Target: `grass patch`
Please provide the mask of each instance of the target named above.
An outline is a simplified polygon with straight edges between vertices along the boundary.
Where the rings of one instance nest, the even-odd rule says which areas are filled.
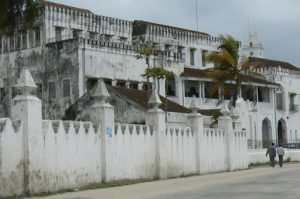
[[[93,189],[97,189],[113,187],[128,185],[142,183],[147,182],[154,181],[154,179],[141,179],[133,180],[129,179],[126,179],[122,180],[115,181],[104,183],[100,183],[90,184],[82,187],[77,190],[80,191]]]

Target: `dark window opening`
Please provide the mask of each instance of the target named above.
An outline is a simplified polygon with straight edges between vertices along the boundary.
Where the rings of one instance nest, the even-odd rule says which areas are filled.
[[[167,80],[166,90],[167,94],[167,96],[176,96],[176,90],[175,92],[176,85],[175,87],[175,82],[174,78],[171,78]]]
[[[191,48],[193,49],[190,49],[190,65],[194,66],[195,64],[195,49]]]
[[[27,32],[26,31],[22,31],[22,49],[26,49],[27,47]]]
[[[254,91],[253,87],[249,86],[242,86],[242,96],[244,100],[254,101],[252,100],[254,100]]]
[[[48,82],[48,90],[49,88],[48,93],[49,99],[57,98],[56,97],[56,87],[55,82]]]
[[[147,91],[148,90],[148,86],[147,83],[144,83],[142,87],[143,90]],[[152,86],[150,82],[149,85],[150,90],[152,90]]]
[[[40,29],[39,28],[35,30],[35,42],[36,46],[40,46],[41,44],[41,36]]]
[[[117,81],[116,86],[122,87],[126,87],[126,82],[124,81]]]
[[[129,88],[134,89],[138,89],[138,83],[136,82],[131,82],[129,86]]]
[[[185,96],[187,97],[191,97],[195,96],[195,97],[199,98],[199,82],[195,81],[186,81],[185,84]]]
[[[217,90],[212,93],[212,90],[214,86],[214,83],[209,82],[205,82],[204,85],[205,86],[204,89],[205,98],[218,99],[219,99],[218,90]]]
[[[284,110],[283,97],[283,93],[276,93],[276,100],[277,110]]]
[[[71,95],[71,91],[70,86],[71,88],[70,84],[70,80],[69,79],[67,80],[63,80],[63,97],[70,97]]]
[[[56,41],[61,41],[62,39],[62,27],[55,27],[55,35]]]
[[[3,105],[5,104],[5,100],[6,96],[5,88],[3,87],[1,87],[0,90],[0,104]]]
[[[37,83],[36,86],[37,84],[36,96],[40,99],[42,99],[42,91],[43,91],[42,87],[42,83]]]

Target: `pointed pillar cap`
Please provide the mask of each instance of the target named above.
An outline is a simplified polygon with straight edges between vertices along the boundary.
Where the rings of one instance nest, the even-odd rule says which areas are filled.
[[[230,112],[228,108],[227,103],[224,101],[222,105],[222,107],[220,111],[220,113],[224,116],[228,116]]]
[[[110,98],[110,96],[107,89],[105,84],[102,78],[100,78],[97,83],[96,86],[95,91],[91,96],[95,99],[100,100],[101,104],[103,104],[107,101],[106,100]]]
[[[24,69],[23,69],[17,83],[14,87],[18,89],[21,93],[23,95],[30,95],[32,91],[36,90],[37,87],[31,75],[30,71],[26,68]]]
[[[156,89],[155,88],[152,92],[152,93],[148,102],[148,104],[149,104],[151,108],[158,109],[158,108],[162,103],[158,94],[157,93]]]
[[[193,113],[197,113],[200,108],[196,100],[196,99],[195,95],[194,95],[191,102],[189,109],[192,110]]]

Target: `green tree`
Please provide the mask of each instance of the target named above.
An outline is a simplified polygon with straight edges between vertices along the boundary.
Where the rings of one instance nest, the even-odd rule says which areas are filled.
[[[141,38],[139,46],[138,55],[136,56],[138,60],[139,59],[144,59],[146,63],[148,71],[150,68],[150,59],[152,55],[153,57],[155,53],[155,49],[152,43],[150,42],[145,42],[143,38]],[[147,77],[147,90],[148,99],[150,96],[150,89],[149,76],[145,76]]]
[[[230,106],[235,107],[235,103],[239,94],[241,90],[242,83],[245,76],[245,72],[248,68],[248,58],[243,58],[239,63],[239,42],[230,35],[225,36],[221,35],[222,42],[218,48],[218,52],[212,52],[207,55],[207,60],[214,63],[214,68],[206,70],[206,76],[213,78],[215,82],[211,91],[211,93],[217,92],[219,88],[222,88],[222,96],[228,94],[231,96],[230,101]],[[231,82],[231,86],[224,86],[227,81]]]
[[[145,74],[144,72],[143,76],[148,78],[152,77],[153,79],[157,81],[158,88],[158,92],[160,89],[160,81],[158,80],[165,78],[166,78],[166,81],[169,77],[170,78],[174,76],[173,72],[167,70],[161,67],[151,67],[153,68],[149,68],[145,69]]]
[[[0,34],[3,34],[9,36],[13,34],[17,26],[21,25],[21,28],[25,28],[32,27],[36,16],[38,15],[38,2],[35,0],[1,0],[0,3]]]

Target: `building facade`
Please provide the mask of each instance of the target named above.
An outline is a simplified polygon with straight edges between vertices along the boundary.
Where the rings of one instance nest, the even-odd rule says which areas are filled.
[[[0,116],[10,116],[11,100],[17,94],[13,87],[22,68],[27,67],[30,71],[38,87],[37,96],[42,99],[43,117],[51,119],[64,118],[66,110],[92,88],[99,78],[103,78],[107,84],[134,89],[147,89],[146,79],[142,75],[147,67],[145,61],[136,58],[140,41],[149,42],[155,47],[156,53],[150,60],[150,67],[159,66],[173,72],[175,76],[167,81],[164,79],[160,80],[159,93],[171,100],[189,108],[193,95],[202,109],[217,109],[221,108],[220,99],[220,93],[209,94],[214,80],[203,76],[203,70],[214,66],[206,61],[207,53],[218,50],[218,45],[222,42],[220,38],[201,32],[144,21],[132,21],[97,15],[88,10],[46,1],[41,1],[40,10],[34,29],[18,29],[12,37],[0,36]],[[243,127],[247,132],[250,147],[266,147],[271,141],[296,142],[300,137],[300,128],[296,125],[299,118],[298,106],[300,90],[297,86],[299,69],[285,62],[263,59],[263,47],[256,33],[251,33],[243,48],[244,56],[257,57],[250,59],[249,63],[252,69],[264,75],[264,79],[246,77],[237,107],[235,111],[239,111]]]

